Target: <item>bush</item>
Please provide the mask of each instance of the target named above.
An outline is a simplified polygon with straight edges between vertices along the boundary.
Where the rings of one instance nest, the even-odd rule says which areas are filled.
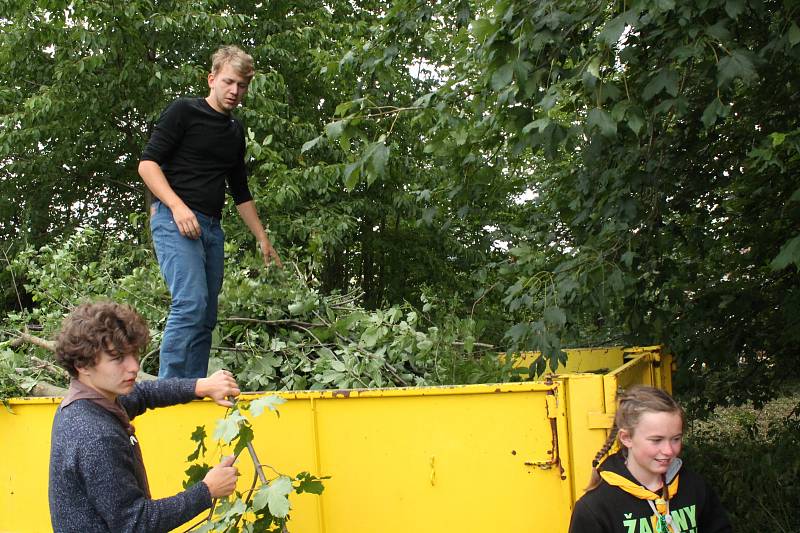
[[[684,457],[691,468],[701,474],[717,491],[731,518],[735,531],[800,532],[800,456],[800,398],[793,396],[776,400],[759,411],[747,407],[719,409],[709,421],[695,423],[689,432],[684,453]]]

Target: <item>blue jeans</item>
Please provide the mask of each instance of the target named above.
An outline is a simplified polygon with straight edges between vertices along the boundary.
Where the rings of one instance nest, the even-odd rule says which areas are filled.
[[[193,240],[181,235],[173,219],[171,209],[156,200],[152,207],[151,228],[153,241],[161,272],[171,293],[171,305],[163,335],[160,351],[159,378],[181,377],[190,378],[206,377],[213,330],[216,326],[218,295],[222,286],[224,258],[224,235],[219,219],[194,211],[203,234],[199,239]]]

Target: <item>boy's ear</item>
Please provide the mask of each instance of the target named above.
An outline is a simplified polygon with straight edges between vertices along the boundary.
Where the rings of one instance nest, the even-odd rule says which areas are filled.
[[[75,364],[75,368],[79,375],[88,375],[91,367],[91,365],[81,365]]]

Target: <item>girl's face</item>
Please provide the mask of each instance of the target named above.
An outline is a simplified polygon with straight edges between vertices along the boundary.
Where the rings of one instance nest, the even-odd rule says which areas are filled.
[[[672,461],[679,455],[682,445],[683,427],[681,415],[677,412],[648,412],[641,415],[638,423],[632,431],[620,430],[619,436],[622,443],[628,450],[628,456],[627,465],[630,472],[641,482],[648,485],[658,481],[662,475],[666,473]]]

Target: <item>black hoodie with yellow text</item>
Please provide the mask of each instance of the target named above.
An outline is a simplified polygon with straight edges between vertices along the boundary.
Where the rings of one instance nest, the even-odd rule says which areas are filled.
[[[603,479],[600,485],[584,494],[575,504],[568,533],[659,533],[666,528],[669,533],[732,533],[730,522],[715,493],[702,478],[683,467],[679,458],[674,460],[666,476],[667,484],[670,488],[670,498],[667,505],[660,494],[653,494],[642,486],[627,469],[624,455],[619,452],[608,457],[598,468]]]

